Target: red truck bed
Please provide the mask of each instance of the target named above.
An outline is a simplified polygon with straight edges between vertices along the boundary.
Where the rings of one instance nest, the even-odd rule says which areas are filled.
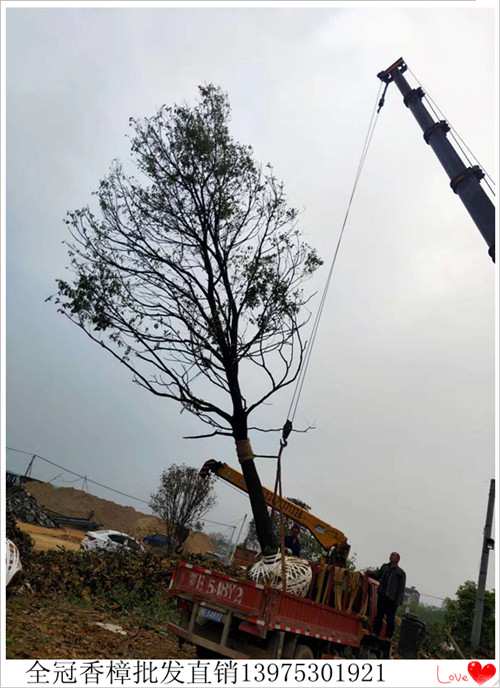
[[[263,616],[265,605],[264,587],[249,581],[232,578],[220,572],[210,570],[184,562],[180,562],[175,569],[170,586],[170,594],[178,596],[187,596],[196,601],[202,601],[208,605],[212,602],[217,606],[226,607],[250,616]]]
[[[281,591],[261,586],[250,581],[233,578],[219,572],[181,562],[174,572],[170,587],[170,595],[188,600],[196,606],[208,607],[223,613],[233,620],[237,618],[241,621],[240,628],[248,633],[264,637],[268,631],[284,631],[358,648],[365,633],[360,616],[338,611],[328,606],[316,603],[310,600],[298,598]],[[199,637],[192,636],[195,624],[194,614],[187,630],[171,623],[170,628],[179,637],[196,643]],[[229,656],[243,656],[233,654]]]

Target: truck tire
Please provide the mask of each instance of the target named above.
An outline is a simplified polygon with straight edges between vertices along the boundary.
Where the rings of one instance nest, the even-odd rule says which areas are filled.
[[[312,649],[308,645],[302,644],[297,644],[294,655],[294,659],[309,660],[314,659],[314,655]]]

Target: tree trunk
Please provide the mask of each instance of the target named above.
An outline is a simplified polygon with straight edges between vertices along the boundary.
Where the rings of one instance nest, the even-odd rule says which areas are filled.
[[[261,484],[253,458],[254,456],[248,436],[247,438],[246,417],[244,420],[234,424],[233,428],[238,458],[240,463],[247,488],[255,524],[257,536],[263,555],[276,553],[278,547],[272,527],[272,523],[264,497]]]

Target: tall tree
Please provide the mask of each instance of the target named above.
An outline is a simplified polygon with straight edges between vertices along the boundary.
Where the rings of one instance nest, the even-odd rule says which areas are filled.
[[[270,166],[263,169],[254,161],[252,149],[235,141],[229,133],[230,108],[227,96],[217,86],[199,86],[200,100],[194,105],[163,106],[153,117],[131,121],[131,149],[138,176],[129,176],[116,161],[96,192],[98,208],[85,207],[68,213],[67,221],[73,238],[68,244],[73,279],[59,280],[56,298],[60,311],[129,369],[135,382],[157,396],[176,401],[212,429],[205,436],[221,435],[233,437],[247,485],[262,551],[272,551],[276,545],[254,462],[254,454],[249,439],[249,417],[272,396],[295,380],[305,351],[301,330],[307,319],[301,315],[308,298],[303,291],[303,282],[321,263],[315,251],[302,241],[296,224],[297,211],[288,205],[282,184],[276,179]],[[253,396],[250,400],[245,381],[252,377]]]
[[[202,478],[196,468],[183,465],[172,464],[168,469],[162,472],[159,486],[156,492],[151,495],[150,506],[155,513],[165,522],[166,532],[170,542],[170,549],[176,549],[182,545],[191,528],[195,528],[198,523],[215,504],[214,486],[215,478],[212,474]]]

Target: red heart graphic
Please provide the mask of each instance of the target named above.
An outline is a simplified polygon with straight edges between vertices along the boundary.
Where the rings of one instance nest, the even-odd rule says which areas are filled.
[[[476,661],[473,661],[468,664],[468,671],[471,677],[480,685],[484,683],[494,676],[496,672],[496,667],[492,664],[486,664],[483,668],[480,663]]]

